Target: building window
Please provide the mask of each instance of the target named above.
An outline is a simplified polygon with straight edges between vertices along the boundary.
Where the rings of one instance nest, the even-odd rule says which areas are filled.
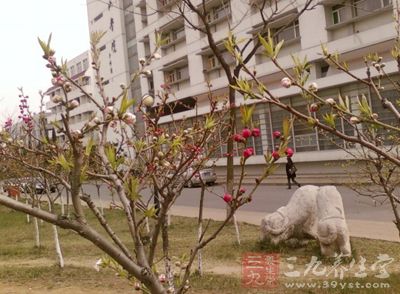
[[[230,16],[231,11],[230,10],[230,3],[228,2],[224,2],[218,6],[211,8],[207,15],[207,21],[211,23],[222,19],[227,17]]]
[[[215,57],[217,56],[212,55],[210,56],[208,56],[207,61],[207,69],[210,70],[215,68],[219,66],[220,66],[220,64],[217,58]]]
[[[73,76],[77,73],[75,71],[75,67],[73,64],[70,68],[70,75]]]
[[[345,6],[343,5],[336,5],[332,7],[332,14],[333,24],[337,24],[343,22],[345,19]]]
[[[184,27],[183,27],[170,31],[167,35],[165,39],[167,45],[168,44],[175,41],[183,39],[185,36],[185,32]]]
[[[83,70],[87,70],[88,68],[88,59],[85,58],[83,61]]]
[[[182,74],[180,69],[179,69],[167,73],[167,78],[166,76],[167,83],[174,83],[180,81],[182,78]]]
[[[353,4],[354,10],[354,15],[356,16],[360,16],[367,15],[374,11],[391,5],[392,4],[392,0],[354,0]]]
[[[165,83],[171,86],[174,91],[178,91],[187,86],[187,82],[189,79],[189,70],[187,66],[183,66],[185,67],[181,67],[169,70],[164,73],[164,77]]]
[[[275,36],[275,40],[277,43],[283,40],[287,42],[287,41],[294,40],[300,37],[299,24],[299,23],[300,22],[296,21],[289,26],[281,30],[281,28],[279,28],[275,30],[277,33]]]
[[[95,22],[102,18],[103,17],[103,13],[101,13],[95,17],[94,20]]]
[[[82,64],[83,63],[79,62],[75,65],[77,66],[77,73],[83,72],[82,71]]]

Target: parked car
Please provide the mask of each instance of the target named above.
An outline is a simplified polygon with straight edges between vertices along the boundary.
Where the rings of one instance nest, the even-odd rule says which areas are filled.
[[[27,193],[30,191],[34,190],[36,194],[43,194],[47,191],[46,190],[42,182],[41,182],[37,179],[29,179],[28,181],[24,182],[21,183],[21,187],[23,191]],[[55,185],[50,184],[49,189],[51,193],[52,193],[56,192],[56,188]]]
[[[195,173],[191,179],[186,183],[186,186],[190,188],[196,186],[200,186],[202,181],[206,184],[209,185],[213,185],[216,183],[217,177],[214,169],[212,168],[204,168]],[[187,172],[183,173],[185,178],[191,176],[193,172],[193,168],[189,168]]]
[[[5,192],[9,191],[10,186],[11,187],[20,191],[21,192],[27,193],[32,192],[33,188],[36,194],[41,194],[45,193],[45,188],[41,182],[38,179],[34,178],[20,178],[18,179],[12,179],[6,180],[3,184],[3,191]],[[51,184],[49,188],[50,192],[52,193],[56,192],[56,186],[52,184]]]

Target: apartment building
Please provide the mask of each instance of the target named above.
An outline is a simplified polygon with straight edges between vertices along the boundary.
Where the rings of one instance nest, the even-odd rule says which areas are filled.
[[[104,80],[104,85],[105,95],[110,98],[115,97],[121,94],[121,85],[130,85],[129,96],[140,102],[141,94],[140,84],[138,79],[132,80],[132,74],[138,71],[139,66],[139,62],[137,46],[135,18],[133,0],[87,0],[88,22],[90,32],[106,32],[99,45],[101,62],[100,69],[100,73]],[[137,129],[142,128],[143,124],[138,116]]]
[[[93,94],[94,97],[98,97],[97,92],[97,88],[95,84],[94,74],[90,65],[91,63],[91,57],[89,51],[86,51],[67,62],[68,73],[72,80],[73,80],[79,84],[85,92]],[[92,102],[79,88],[72,86],[71,90],[68,94],[69,101],[78,101],[79,106],[74,109],[70,112],[70,124],[72,130],[76,130],[81,129],[84,125],[92,116],[97,115],[99,111]],[[46,108],[47,112],[46,115],[48,123],[55,122],[62,126],[61,114],[65,111],[60,103],[54,103],[51,99],[57,95],[64,97],[63,89],[59,86],[52,86],[45,93],[50,99],[46,104]],[[63,134],[57,133],[56,135],[62,140],[66,139]]]
[[[282,8],[279,15],[275,15],[269,25],[270,31],[281,31],[275,37],[276,41],[285,40],[285,44],[280,53],[279,62],[286,68],[291,68],[293,64],[291,55],[306,56],[312,65],[310,72],[310,80],[319,84],[319,94],[323,97],[336,97],[339,92],[344,96],[349,96],[352,101],[363,94],[370,99],[374,112],[381,114],[384,110],[365,86],[355,82],[352,78],[329,65],[322,59],[320,46],[323,42],[330,50],[340,52],[354,74],[362,77],[366,76],[363,56],[370,52],[378,52],[386,62],[386,73],[397,73],[397,65],[390,57],[390,51],[396,34],[393,16],[394,8],[391,0],[323,0],[311,10],[307,11],[296,20],[295,18],[304,1],[280,0],[277,5]],[[171,0],[135,0],[118,2],[123,9],[119,12],[122,36],[125,32],[125,42],[122,37],[117,46],[126,47],[127,56],[119,61],[129,62],[125,65],[125,71],[132,71],[137,65],[136,57],[148,57],[155,48],[155,32],[162,32],[166,42],[161,48],[162,59],[153,62],[149,67],[153,77],[140,77],[140,95],[155,93],[164,84],[168,84],[174,94],[174,99],[185,103],[185,108],[176,108],[175,119],[186,119],[190,125],[190,117],[208,112],[207,82],[211,82],[214,95],[222,98],[227,95],[227,80],[220,65],[210,49],[205,35],[198,30],[191,29],[191,24],[198,26],[201,22],[194,13],[187,13],[185,20],[176,11],[179,1]],[[346,146],[345,142],[338,140],[334,143],[328,138],[296,120],[293,129],[291,146],[295,151],[294,161],[298,164],[300,181],[309,182],[326,182],[336,177],[346,177],[341,168],[337,165],[346,158],[346,153],[338,148],[337,144]],[[233,30],[238,39],[251,37],[258,33],[262,24],[262,18],[257,10],[262,0],[245,1],[237,0],[206,0],[207,19],[214,33],[214,38],[220,48],[224,48],[223,42],[227,37],[229,29]],[[250,177],[259,173],[264,161],[262,154],[276,146],[272,131],[281,128],[282,119],[289,115],[275,106],[261,103],[256,106],[253,120],[259,124],[262,136],[252,141],[256,155],[248,160]],[[305,109],[306,103],[295,88],[285,89],[280,86],[280,81],[283,76],[263,54],[260,49],[251,60],[248,66],[257,72],[257,76],[267,84],[269,90],[296,108]],[[88,1],[89,16],[94,20],[101,11],[93,12],[91,7],[105,1]],[[395,90],[387,86],[384,93],[388,99],[395,99]],[[284,180],[282,168],[273,178],[277,181]],[[222,174],[225,161],[222,157],[217,163]],[[167,127],[171,117],[166,114],[161,120]],[[227,147],[222,146],[216,156],[223,157]],[[266,16],[272,10],[266,2],[265,9]],[[236,62],[225,52],[228,62],[232,63]],[[388,121],[393,118],[386,114],[381,117]],[[236,99],[238,104],[242,103],[242,98],[239,94]],[[337,127],[341,129],[346,128],[339,120]],[[127,14],[133,12],[128,18],[133,22],[127,22]],[[202,1],[191,1],[199,6]],[[109,14],[109,11],[103,11],[103,17]],[[283,26],[287,26],[284,30],[280,30]],[[238,156],[234,161],[238,163]]]

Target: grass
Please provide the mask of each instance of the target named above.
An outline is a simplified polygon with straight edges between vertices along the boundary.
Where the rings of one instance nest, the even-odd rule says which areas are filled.
[[[240,227],[242,244],[237,246],[234,230],[231,226],[224,229],[219,237],[203,250],[205,273],[202,277],[195,273],[191,279],[192,293],[304,293],[396,293],[395,289],[400,287],[400,252],[398,243],[357,238],[351,239],[355,264],[351,263],[352,259],[344,260],[343,266],[347,268],[352,267],[341,280],[331,275],[324,279],[311,274],[301,278],[286,278],[283,273],[289,271],[287,258],[296,256],[295,269],[303,274],[312,256],[316,256],[322,263],[317,270],[324,267],[331,268],[334,260],[320,257],[318,243],[313,240],[303,247],[273,246],[258,242],[259,227],[241,223]],[[78,293],[78,289],[85,293],[112,293],[132,291],[132,286],[124,279],[117,276],[111,270],[103,269],[99,272],[93,269],[94,262],[103,255],[101,251],[75,233],[60,229],[61,244],[67,266],[63,270],[56,266],[56,258],[53,242],[51,225],[45,223],[41,224],[41,248],[34,248],[33,224],[27,224],[25,215],[0,206],[0,240],[0,285],[11,285],[15,287],[27,287],[38,289],[38,293],[48,292],[59,288],[72,289],[69,293]],[[280,253],[280,269],[279,284],[277,288],[266,290],[253,290],[241,287],[240,272],[242,254],[248,252],[271,253]],[[171,251],[174,255],[174,259],[180,259],[196,242],[197,230],[196,219],[172,216],[171,233]],[[335,284],[333,280],[344,283],[385,282],[390,283],[391,289],[341,289],[338,284],[335,289],[287,289],[284,283],[301,282],[329,282]],[[373,278],[374,272],[368,269],[380,253],[387,254],[395,260],[386,268],[390,275],[388,279]],[[129,235],[122,211],[106,211],[106,216],[111,225],[122,239],[129,243]],[[354,274],[357,270],[362,257],[366,259],[368,277],[364,279],[354,278]],[[219,222],[211,221],[208,228],[212,231],[218,226]],[[90,217],[89,222],[96,223]],[[162,263],[158,267],[162,270]]]

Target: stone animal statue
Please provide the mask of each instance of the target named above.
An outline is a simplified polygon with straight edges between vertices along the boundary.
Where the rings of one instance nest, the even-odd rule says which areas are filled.
[[[345,218],[344,210],[341,195],[335,186],[325,186],[320,187],[317,199],[317,213],[318,217],[317,232],[317,238],[319,241],[322,255],[332,257],[337,253],[339,253],[343,256],[351,256],[351,247],[350,243],[349,232]]]
[[[292,238],[296,238],[300,240],[308,237],[315,238],[317,237],[317,200],[317,196],[319,191],[319,187],[311,185],[306,185],[296,190],[286,206],[281,207],[276,211],[263,218],[261,222],[261,240],[264,241],[268,240],[275,245],[288,240]]]

